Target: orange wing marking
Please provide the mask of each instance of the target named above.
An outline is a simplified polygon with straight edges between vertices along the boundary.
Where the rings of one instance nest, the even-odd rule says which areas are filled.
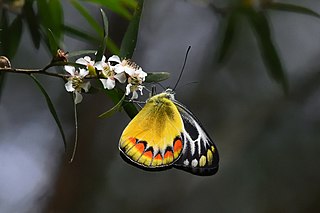
[[[158,153],[154,158],[152,162],[153,167],[154,166],[161,165],[163,161],[163,159],[160,153]]]
[[[167,150],[164,155],[164,163],[166,164],[170,164],[173,160],[174,154],[173,156],[173,151],[171,150]]]
[[[141,156],[138,161],[140,163],[146,166],[150,166],[152,162],[153,158],[153,150],[152,148],[148,148]]]
[[[177,137],[174,142],[173,150],[174,152],[174,158],[176,158],[180,155],[181,151],[182,151],[183,145],[182,141],[180,137]]]
[[[146,148],[145,142],[139,142],[131,148],[127,153],[128,156],[132,156],[130,157],[135,161],[136,161],[141,157],[145,150],[145,146]]]

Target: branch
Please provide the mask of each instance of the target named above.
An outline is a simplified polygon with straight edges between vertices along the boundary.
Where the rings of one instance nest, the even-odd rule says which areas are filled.
[[[0,73],[3,72],[13,73],[26,74],[28,75],[33,74],[41,74],[56,77],[66,80],[71,76],[70,74],[66,74],[54,73],[46,71],[48,69],[53,66],[57,66],[55,64],[51,64],[42,69],[32,69],[14,68],[0,68]],[[83,78],[85,79],[107,79],[106,77],[100,76],[90,75],[88,75]]]
[[[40,74],[61,78],[65,80],[66,80],[72,75],[68,74],[64,74],[48,72],[47,70],[52,67],[57,66],[63,66],[67,65],[77,67],[85,67],[85,65],[79,64],[73,62],[69,62],[63,61],[52,62],[43,68],[41,69],[32,69],[16,68],[12,68],[9,59],[8,59],[4,56],[0,56],[0,75],[1,73],[2,72],[15,73],[31,75],[29,74]],[[88,79],[93,79],[98,77],[98,76],[94,76],[88,75],[83,78]],[[103,78],[105,77],[100,77],[99,78]]]
[[[48,72],[45,70],[49,68],[47,67],[43,69],[30,69],[8,68],[0,68],[0,72],[6,72],[13,73],[26,74],[30,75],[31,74],[42,74],[57,77],[65,79],[69,77],[70,77],[70,75],[64,74],[54,73]]]

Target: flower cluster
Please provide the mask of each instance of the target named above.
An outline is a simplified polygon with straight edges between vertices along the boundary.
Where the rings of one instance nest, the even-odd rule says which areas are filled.
[[[105,56],[103,56],[102,60],[97,62],[93,60],[88,56],[83,57],[76,60],[76,63],[81,64],[87,67],[83,69],[77,69],[72,66],[65,66],[65,70],[70,74],[68,81],[65,85],[66,91],[75,93],[75,104],[81,103],[82,99],[81,91],[89,92],[90,85],[90,81],[85,81],[85,77],[88,75],[93,76],[97,76],[98,72],[99,79],[103,85],[104,89],[110,90],[114,88],[117,82],[123,83],[127,82],[126,91],[126,95],[132,94],[131,99],[138,99],[138,90],[142,96],[142,91],[144,87],[142,84],[145,80],[147,73],[142,70],[138,65],[129,59],[125,59],[121,60],[119,56],[113,55],[107,61]]]

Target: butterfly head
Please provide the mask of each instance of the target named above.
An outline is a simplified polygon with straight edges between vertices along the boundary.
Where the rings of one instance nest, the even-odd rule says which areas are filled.
[[[174,100],[175,99],[174,95],[175,97],[175,91],[174,93],[173,89],[169,88],[167,88],[164,93],[165,93],[167,98],[171,100]]]

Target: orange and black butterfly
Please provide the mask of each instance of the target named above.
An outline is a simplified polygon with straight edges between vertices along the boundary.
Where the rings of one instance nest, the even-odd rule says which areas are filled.
[[[173,167],[184,170],[193,174],[202,176],[215,174],[218,170],[219,157],[217,148],[194,114],[179,102],[174,99],[174,92],[168,88],[165,92],[155,95],[148,99],[145,105],[139,113],[135,116],[122,133],[119,144],[119,148],[124,158],[130,163],[143,169],[150,170],[168,169]]]

